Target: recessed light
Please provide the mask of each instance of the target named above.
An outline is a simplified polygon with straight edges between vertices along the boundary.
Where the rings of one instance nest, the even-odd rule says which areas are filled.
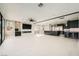
[[[39,3],[38,6],[38,7],[42,7],[43,5],[43,3]]]

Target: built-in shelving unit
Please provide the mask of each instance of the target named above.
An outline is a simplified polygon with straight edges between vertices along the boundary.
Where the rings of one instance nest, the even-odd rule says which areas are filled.
[[[65,37],[77,39],[79,39],[79,20],[71,20],[73,21],[68,21],[67,24],[67,26],[65,26],[65,32],[64,30],[65,34],[64,32]]]
[[[54,24],[56,25],[51,25],[51,31],[44,31],[45,35],[46,34],[57,36],[61,36],[59,35],[64,34],[64,30],[63,32],[64,28],[64,24]]]
[[[22,33],[31,33],[31,31],[32,25],[30,24],[23,23],[22,26]]]

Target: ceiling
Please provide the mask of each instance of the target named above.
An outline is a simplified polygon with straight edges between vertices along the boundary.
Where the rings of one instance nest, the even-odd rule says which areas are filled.
[[[0,10],[2,13],[5,19],[14,20],[22,21],[26,22],[24,21],[29,22],[29,19],[27,18],[31,18],[37,21],[40,21],[48,19],[59,16],[70,13],[74,12],[79,11],[79,4],[77,3],[43,3],[45,4],[41,7],[38,7],[38,3],[0,3]]]

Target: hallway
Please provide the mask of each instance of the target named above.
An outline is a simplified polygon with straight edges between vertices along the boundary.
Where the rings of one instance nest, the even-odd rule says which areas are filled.
[[[64,55],[69,56],[74,55],[72,56],[76,55],[77,56],[78,55],[79,57],[79,41],[73,39],[65,38],[60,36],[59,38],[59,36],[55,36],[45,35],[41,36],[32,34],[30,33],[26,33],[28,34],[23,34],[22,36],[14,37],[10,37],[6,39],[3,43],[0,48],[0,55],[3,56],[27,56],[25,55],[30,56],[58,56],[56,55],[61,56],[66,56]]]

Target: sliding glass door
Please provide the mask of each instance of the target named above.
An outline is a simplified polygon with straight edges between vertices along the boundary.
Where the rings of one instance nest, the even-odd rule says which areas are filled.
[[[2,16],[2,43],[4,41],[5,37],[5,20]]]
[[[5,34],[4,36],[5,30],[5,21],[1,13],[0,14],[0,45],[1,45],[5,38]]]
[[[0,45],[2,42],[2,16],[0,12]]]

